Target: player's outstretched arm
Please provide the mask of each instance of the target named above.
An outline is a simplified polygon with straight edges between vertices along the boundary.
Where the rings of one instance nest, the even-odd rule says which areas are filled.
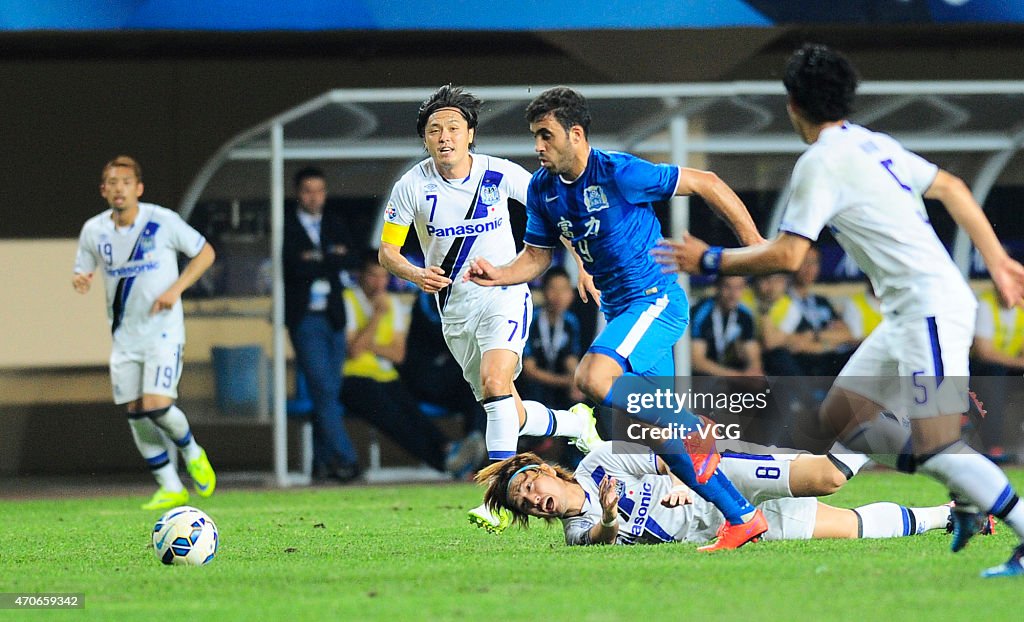
[[[182,293],[196,282],[214,262],[216,255],[212,246],[207,242],[196,256],[191,259],[182,271],[177,280],[162,294],[155,301],[150,312],[155,313],[171,309],[181,297]]]
[[[725,249],[711,246],[685,231],[682,240],[663,239],[651,252],[657,262],[663,265],[666,272],[682,271],[693,274],[768,274],[778,272],[792,272],[799,268],[811,244],[806,238],[784,232],[766,243],[741,248]]]
[[[383,267],[396,276],[411,282],[423,291],[432,294],[448,286],[453,282],[446,276],[441,268],[437,266],[430,266],[423,268],[414,265],[401,255],[401,249],[398,245],[382,241],[378,254],[378,260]]]
[[[1004,301],[1010,306],[1021,305],[1024,301],[1024,266],[1010,257],[999,241],[988,219],[964,182],[958,177],[940,169],[935,179],[924,194],[926,198],[939,200],[957,224],[967,232],[972,242],[980,251],[994,283]]]
[[[552,258],[552,249],[538,247],[526,244],[523,249],[512,262],[501,266],[494,266],[486,259],[479,257],[470,261],[468,269],[464,277],[464,281],[470,281],[483,286],[500,286],[511,285],[528,282],[540,276],[550,265]]]
[[[713,172],[684,167],[679,167],[679,176],[675,195],[683,196],[696,194],[706,201],[715,213],[728,224],[744,246],[759,244],[765,241],[757,229],[751,216],[743,202],[730,187]]]

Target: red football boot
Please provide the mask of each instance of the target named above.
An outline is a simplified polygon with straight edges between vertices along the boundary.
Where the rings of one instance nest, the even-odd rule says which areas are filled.
[[[716,542],[696,549],[702,552],[713,552],[724,550],[736,549],[750,542],[756,542],[768,529],[767,521],[761,510],[757,509],[753,517],[745,523],[734,525],[727,522],[718,530]]]

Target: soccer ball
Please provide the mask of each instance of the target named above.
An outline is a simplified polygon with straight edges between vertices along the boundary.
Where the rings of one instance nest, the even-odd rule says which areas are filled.
[[[170,510],[158,519],[153,529],[152,539],[155,556],[165,565],[189,565],[200,566],[209,563],[215,556],[218,546],[218,530],[211,518],[201,510],[190,506],[181,506]]]

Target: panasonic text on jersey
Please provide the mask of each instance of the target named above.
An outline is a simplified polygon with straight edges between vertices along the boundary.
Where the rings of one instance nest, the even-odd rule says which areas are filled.
[[[439,238],[457,236],[476,235],[491,231],[497,230],[503,223],[503,217],[494,218],[496,219],[480,222],[471,222],[445,227],[438,227],[428,224],[426,228],[428,236],[439,237]]]

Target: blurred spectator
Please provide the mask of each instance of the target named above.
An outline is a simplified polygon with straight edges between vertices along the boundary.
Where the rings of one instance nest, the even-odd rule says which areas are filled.
[[[483,442],[486,425],[486,415],[481,405],[477,401],[469,384],[465,381],[461,367],[452,354],[443,337],[441,322],[434,295],[419,290],[412,306],[405,361],[399,366],[401,381],[416,400],[437,406],[449,413],[459,413],[463,418],[464,448],[468,449]]]
[[[819,376],[837,376],[852,351],[850,347],[851,335],[849,329],[826,297],[812,291],[820,273],[820,251],[812,245],[808,250],[803,262],[794,274],[788,294],[799,311],[802,320],[786,342],[806,375]]]
[[[341,368],[346,356],[345,313],[342,297],[344,287],[339,278],[339,271],[359,266],[359,258],[352,250],[351,237],[346,224],[338,213],[325,210],[327,187],[323,170],[307,166],[296,173],[293,181],[298,205],[284,212],[283,258],[285,298],[285,319],[298,365],[306,378],[313,405],[312,419],[314,443],[313,474],[316,479],[333,478],[343,482],[351,480],[359,475],[357,456],[343,423],[344,410],[338,398],[343,384]]]
[[[1024,310],[1017,307],[1007,309],[994,289],[980,295],[971,362],[971,386],[985,403],[987,413],[983,421],[970,423],[978,424],[982,449],[993,461],[1006,461],[1012,457],[1007,455],[1003,445],[1002,437],[1006,397],[1011,391],[1010,376],[1020,377],[1024,370]]]
[[[845,302],[842,314],[843,320],[846,324],[851,336],[850,344],[855,346],[862,342],[879,324],[883,318],[880,309],[880,301],[874,293],[873,287],[870,281],[865,281],[865,286],[863,290],[850,296]]]
[[[801,376],[805,374],[789,348],[788,341],[802,321],[800,311],[786,292],[789,284],[789,274],[772,274],[755,277],[753,283],[751,307],[755,313],[758,339],[762,350],[762,365],[765,373],[769,375],[788,376]]]
[[[535,309],[529,337],[524,353],[522,377],[525,381],[523,389],[524,398],[556,406],[569,405],[583,400],[583,394],[574,386],[573,377],[583,351],[580,335],[580,322],[570,309],[576,292],[566,271],[559,267],[552,267],[543,275],[542,286],[544,305]]]
[[[476,467],[486,455],[483,439],[478,443],[476,451],[459,451],[427,416],[401,383],[395,365],[405,359],[408,311],[397,297],[386,290],[391,275],[379,264],[374,252],[366,255],[358,280],[358,288],[346,290],[343,295],[347,318],[346,333],[350,358],[344,364],[346,387],[341,396],[344,404],[349,411],[385,433],[408,452],[436,470],[449,472],[452,476],[463,476],[466,468]]]
[[[755,321],[753,313],[740,302],[746,287],[746,278],[741,276],[721,276],[716,280],[714,296],[704,300],[696,306],[691,315],[692,347],[692,367],[694,374],[717,376],[759,376],[763,374],[761,358],[761,350],[755,335]]]

